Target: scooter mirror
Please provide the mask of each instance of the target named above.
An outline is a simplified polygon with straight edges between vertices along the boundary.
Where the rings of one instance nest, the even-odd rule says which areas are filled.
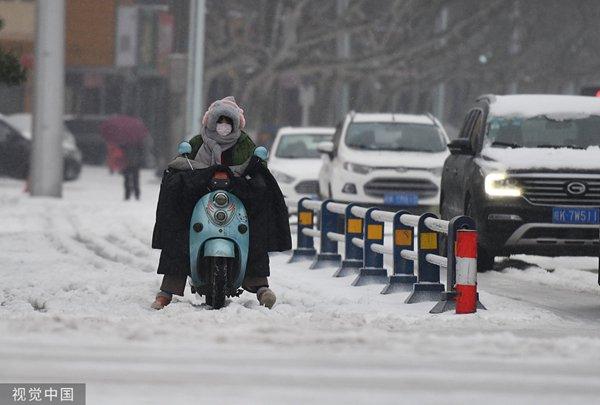
[[[255,149],[254,154],[256,156],[263,160],[266,160],[268,156],[268,151],[265,147],[261,146],[260,146]]]
[[[183,142],[179,144],[178,151],[179,154],[182,155],[190,154],[192,152],[192,148],[190,144],[187,142]]]

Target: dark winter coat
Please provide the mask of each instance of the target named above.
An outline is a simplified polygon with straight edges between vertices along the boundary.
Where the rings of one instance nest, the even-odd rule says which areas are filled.
[[[287,210],[282,193],[276,181],[268,170],[257,157],[252,157],[243,177],[232,177],[232,193],[242,200],[248,213],[250,232],[250,242],[247,275],[260,277],[269,276],[268,252],[285,251],[291,249],[291,238]],[[180,171],[171,169],[165,171],[162,180],[152,244],[153,249],[162,249],[158,270],[159,274],[189,275],[189,225],[193,209],[198,200],[208,192],[207,186],[216,169],[224,170],[224,166],[195,170]]]
[[[143,146],[140,142],[140,144],[126,145],[122,147],[124,154],[124,168],[128,168],[139,169],[143,164],[143,155],[144,151]]]

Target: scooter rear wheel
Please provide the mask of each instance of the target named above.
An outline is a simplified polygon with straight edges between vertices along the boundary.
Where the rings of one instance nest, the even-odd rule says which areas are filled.
[[[211,278],[211,294],[205,296],[205,303],[215,309],[220,309],[225,305],[226,291],[228,266],[228,262],[227,258],[221,257],[215,257],[210,259],[209,263]]]

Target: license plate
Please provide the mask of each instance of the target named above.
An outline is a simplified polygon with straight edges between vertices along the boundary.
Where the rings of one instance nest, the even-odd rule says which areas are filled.
[[[600,224],[600,210],[597,208],[572,208],[554,207],[552,213],[552,222],[559,224]]]
[[[417,206],[419,199],[417,194],[411,193],[396,193],[392,194],[384,194],[384,204],[390,205],[401,206]]]

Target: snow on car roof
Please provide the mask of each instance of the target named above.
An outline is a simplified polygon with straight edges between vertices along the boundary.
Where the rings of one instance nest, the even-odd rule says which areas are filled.
[[[32,113],[17,113],[6,116],[1,116],[4,120],[17,129],[18,129],[22,136],[29,140],[33,139],[32,138]]]
[[[32,119],[32,114],[28,113],[17,113],[2,117],[8,122],[22,131],[31,131]]]
[[[543,115],[555,120],[584,118],[593,115],[600,115],[600,98],[584,96],[556,95],[507,95],[505,96],[496,96],[490,105],[490,115],[498,117],[521,117],[526,118]]]
[[[283,127],[279,129],[278,134],[319,134],[329,135],[335,133],[335,128],[331,127]]]
[[[600,148],[597,146],[591,146],[586,149],[554,148],[507,148],[485,147],[481,153],[484,158],[497,162],[505,170],[532,170],[536,169],[557,170],[567,169],[572,170],[599,170]]]
[[[409,123],[426,124],[433,125],[434,121],[430,117],[426,115],[403,114],[393,113],[357,113],[353,116],[352,121],[357,123],[364,122],[396,122]]]

